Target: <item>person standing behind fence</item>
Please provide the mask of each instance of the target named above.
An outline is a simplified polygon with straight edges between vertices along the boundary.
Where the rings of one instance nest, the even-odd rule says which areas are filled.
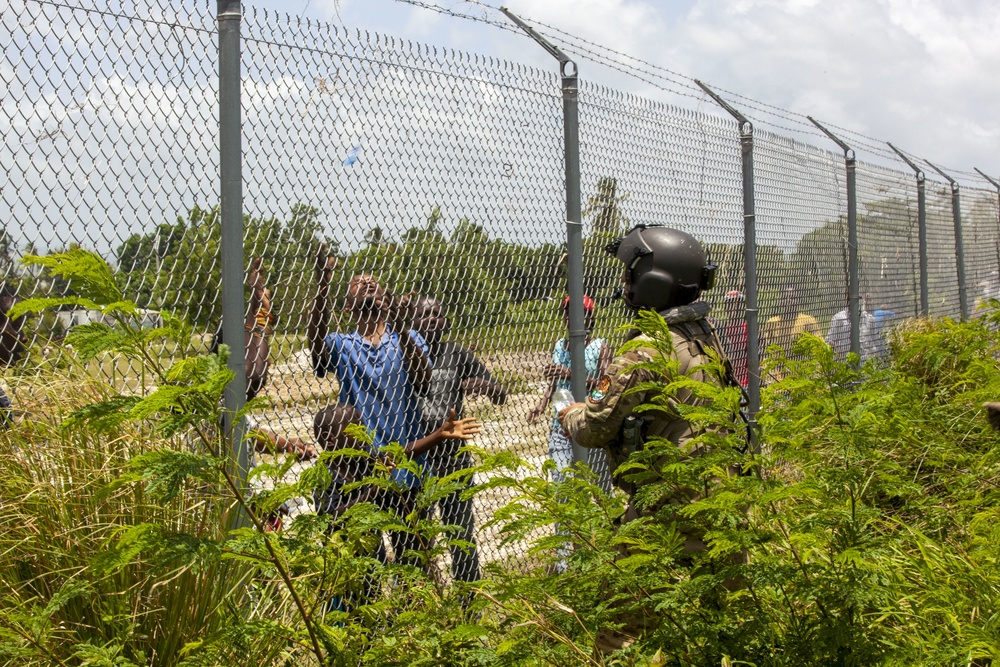
[[[549,381],[547,389],[538,405],[529,414],[528,421],[530,425],[546,410],[556,391],[561,390],[570,391],[571,387],[570,349],[568,336],[558,340],[553,348],[552,363],[544,367],[543,374]],[[587,377],[586,382],[588,391],[594,387],[603,375],[612,357],[611,349],[604,339],[591,337],[595,326],[594,301],[588,296],[584,294],[583,301],[585,317],[585,327],[588,332],[584,356]],[[556,465],[556,469],[553,473],[553,480],[557,482],[562,481],[563,477],[562,471],[573,464],[572,441],[564,434],[563,429],[559,424],[554,410],[550,429],[548,453],[550,458]],[[567,296],[562,303],[562,310],[565,326],[569,327],[569,306],[570,300]]]
[[[449,420],[449,414],[462,416],[464,396],[469,395],[485,395],[496,405],[503,405],[507,399],[507,390],[493,378],[487,368],[470,351],[454,342],[441,340],[451,327],[442,304],[432,297],[426,296],[418,299],[414,311],[413,327],[425,340],[433,363],[429,388],[419,399],[424,433],[433,433]],[[462,499],[460,491],[455,491],[439,501],[442,523],[460,527],[462,531],[453,537],[472,545],[468,549],[451,545],[453,579],[470,582],[480,579],[480,567],[475,541],[472,499]],[[473,463],[468,453],[459,451],[463,443],[458,439],[449,439],[427,453],[427,467],[435,477],[444,477],[460,470],[470,468]],[[471,487],[471,476],[465,485]]]
[[[373,455],[391,442],[404,444],[418,440],[423,434],[416,393],[426,391],[430,380],[431,365],[426,344],[419,334],[408,328],[412,318],[410,298],[394,298],[369,274],[356,275],[348,281],[343,308],[356,328],[350,333],[329,332],[329,290],[336,258],[320,253],[315,267],[318,290],[309,315],[307,331],[314,373],[321,378],[331,371],[335,373],[339,384],[339,401],[357,409],[365,427],[374,434]],[[420,484],[419,477],[397,466],[391,475],[399,492],[386,495],[386,508],[404,517],[416,510],[416,497]],[[407,532],[394,532],[389,535],[396,561],[419,565],[418,559],[405,553],[419,551],[421,546],[417,537]],[[423,454],[413,459],[423,465]]]
[[[17,303],[16,290],[8,283],[0,283],[0,368],[9,366],[20,360],[25,353],[27,340],[23,330],[23,317],[12,318],[8,317],[8,312]],[[0,429],[6,428],[11,421],[12,404],[4,391],[0,388]]]
[[[832,317],[826,340],[833,350],[837,361],[844,361],[851,350],[851,325],[849,299],[847,305]],[[865,310],[865,303],[863,299],[859,302],[860,312],[860,355],[862,362],[876,354],[874,338],[875,323],[873,315]]]
[[[764,325],[763,334],[765,348],[775,344],[784,351],[785,355],[790,355],[793,344],[801,335],[807,333],[817,336],[823,337],[817,321],[813,316],[800,312],[800,302],[798,292],[793,288],[786,288],[781,293],[779,303],[778,314],[768,319]]]
[[[747,388],[749,376],[748,363],[748,329],[745,317],[745,297],[739,290],[731,290],[725,294],[723,302],[724,310],[724,317],[717,330],[726,356],[731,362],[733,376],[742,387]]]

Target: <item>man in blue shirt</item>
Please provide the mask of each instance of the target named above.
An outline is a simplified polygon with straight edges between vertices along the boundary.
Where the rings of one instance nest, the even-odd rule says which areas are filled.
[[[407,298],[397,299],[387,293],[370,274],[355,275],[348,283],[343,308],[353,322],[355,329],[352,333],[329,333],[329,292],[336,257],[317,257],[316,275],[319,288],[311,310],[307,331],[314,372],[319,378],[334,371],[340,386],[339,403],[350,405],[360,412],[363,424],[373,433],[375,450],[393,442],[405,444],[423,437],[417,393],[425,391],[430,380],[431,363],[424,340],[414,331],[409,330],[412,306]],[[383,506],[405,517],[414,511],[419,479],[410,472],[395,467],[392,478],[398,483],[399,493],[385,495]],[[416,564],[415,559],[404,559],[403,552],[420,550],[422,546],[414,535],[394,533],[390,535],[397,562],[405,561]],[[421,454],[414,459],[421,464],[424,458]]]

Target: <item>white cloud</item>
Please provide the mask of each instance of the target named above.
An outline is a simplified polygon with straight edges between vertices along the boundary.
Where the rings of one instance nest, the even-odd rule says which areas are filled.
[[[967,171],[976,166],[998,172],[995,141],[1000,137],[1000,122],[993,111],[1000,94],[990,83],[1000,63],[1000,17],[991,1],[979,0],[957,3],[946,0],[737,0],[704,0],[643,2],[632,0],[511,0],[505,4],[524,19],[556,28],[727,90],[871,136],[881,142],[889,140],[914,153]],[[361,21],[425,43],[475,50],[553,71],[553,59],[528,38],[399,3],[343,0],[339,4],[344,21]],[[581,77],[677,104],[690,103],[580,57]],[[483,7],[468,2],[440,2],[455,11],[481,14]],[[316,8],[332,17],[335,0],[313,0]],[[825,139],[814,135],[812,141],[824,146]],[[505,21],[496,11],[491,18]]]
[[[340,2],[345,21],[374,9],[403,36],[436,51],[433,67],[424,56],[403,68],[377,63],[413,55],[411,48],[396,41],[360,41],[369,47],[393,51],[353,60],[331,52],[295,52],[254,42],[246,46],[245,114],[249,212],[281,215],[296,201],[318,202],[332,223],[349,227],[356,238],[377,221],[402,229],[437,203],[453,218],[465,214],[500,226],[559,219],[562,199],[559,104],[553,59],[526,37],[391,2]],[[1000,59],[1000,48],[992,37],[999,25],[986,3],[966,3],[955,9],[939,0],[845,0],[835,3],[806,0],[701,0],[677,3],[554,0],[548,3],[510,2],[516,13],[730,90],[896,144],[944,166],[1000,172],[994,156],[1000,127],[992,112],[998,93],[987,84]],[[96,85],[69,67],[60,93],[23,91],[17,104],[5,98],[1,125],[29,138],[57,127],[63,132],[38,144],[37,163],[11,183],[21,185],[15,203],[26,219],[60,218],[56,236],[92,213],[77,207],[81,200],[95,208],[117,209],[125,197],[140,226],[168,219],[192,204],[216,200],[213,66],[210,60],[185,56],[193,36],[157,28],[155,56],[130,66],[129,74],[98,74]],[[627,204],[634,220],[652,220],[666,210],[680,220],[735,220],[737,167],[727,152],[735,143],[729,125],[710,123],[711,147],[705,146],[703,123],[644,108],[642,99],[629,99],[592,121],[584,168],[585,193],[600,177],[615,173],[632,196]],[[590,62],[581,61],[582,79],[721,115],[714,103],[699,95],[693,100],[662,92]],[[472,45],[495,56],[534,65],[550,79],[527,76],[503,62],[470,59],[450,53],[455,44]],[[96,46],[87,58],[101,63],[150,36],[135,32],[123,45]],[[316,0],[302,7],[321,19],[334,16],[334,0]],[[363,142],[362,160],[348,169],[340,164],[350,146]],[[837,156],[836,147],[813,130],[807,141]],[[452,66],[460,76],[440,77],[421,71]],[[32,190],[37,183],[53,188],[47,199]],[[9,66],[0,72],[6,82],[18,79]],[[533,88],[528,91],[506,88],[506,81]],[[57,60],[50,69],[58,74],[66,63]],[[13,156],[19,148],[10,142],[4,150]],[[715,162],[705,170],[707,150]],[[784,153],[793,161],[799,148]]]

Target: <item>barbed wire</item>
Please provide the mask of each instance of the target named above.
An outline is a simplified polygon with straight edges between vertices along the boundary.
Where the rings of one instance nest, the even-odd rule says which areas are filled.
[[[542,21],[530,19],[531,24],[543,28],[537,31],[544,36],[564,42],[563,46],[570,52],[668,93],[704,102],[705,96],[692,77],[633,55],[603,45]],[[778,106],[712,83],[713,89],[742,102],[744,107],[769,118],[754,118],[774,128],[788,132],[824,138],[804,114]],[[479,15],[420,0],[395,0],[400,3],[452,17],[476,22],[514,34],[523,35],[522,31],[506,22],[489,18],[486,11],[499,12],[501,8],[478,0],[463,0],[463,4],[474,5],[485,9],[484,13]],[[120,12],[71,4],[54,0],[28,0],[36,3],[118,19],[129,18],[175,30],[179,28],[213,34],[214,29],[145,17],[132,17]],[[853,148],[862,148],[893,163],[898,159],[895,153],[886,147],[884,140],[825,120],[825,126],[839,132]],[[973,180],[983,180],[976,172],[948,166],[945,171]],[[187,63],[181,62],[171,79],[184,69]],[[619,59],[627,59],[639,64],[634,65]],[[793,125],[776,122],[775,118]]]
[[[218,30],[187,24],[181,24],[175,21],[162,20],[149,17],[141,17],[115,11],[99,9],[95,7],[86,7],[53,0],[26,0],[37,4],[53,6],[59,8],[99,15],[106,17],[174,28],[180,27],[189,30],[211,34],[216,34]]]
[[[801,127],[793,127],[771,120],[764,121],[770,126],[787,131],[825,138],[809,120],[807,115],[786,109],[713,84],[712,88],[731,97],[742,101],[744,107],[765,115],[795,124]],[[534,22],[570,40],[589,45],[592,49],[577,48],[586,54],[598,59],[599,63],[645,81],[646,79],[622,68],[610,64],[607,57],[602,55],[595,49],[633,60],[652,70],[669,73],[674,76],[693,82],[693,78],[632,55],[596,43],[540,21]],[[894,154],[883,146],[879,139],[824,121],[825,126],[834,128],[853,137],[860,137],[866,141],[854,141],[854,143],[882,156],[894,158]],[[646,72],[643,68],[622,63],[625,67],[638,72]],[[700,92],[700,88],[678,83],[683,86]]]
[[[516,34],[523,34],[520,30],[502,21],[490,19],[485,16],[477,16],[456,11],[452,9],[431,3],[423,2],[420,0],[394,0],[397,2],[432,11],[444,15],[478,22]],[[499,8],[483,3],[470,0],[464,0],[469,4],[475,4],[499,12]]]
[[[694,82],[694,78],[627,53],[610,48],[539,20],[530,19],[531,25],[549,30],[538,30],[539,34],[553,39],[556,34],[573,43],[561,45],[567,50],[594,60],[598,63],[665,91],[697,99],[703,99],[704,93]],[[803,114],[787,110],[717,86],[712,87],[743,100],[756,110],[799,124],[814,134],[815,128]],[[460,18],[467,18],[520,34],[520,31],[505,24],[417,0],[395,0],[402,3],[428,9]],[[695,95],[655,83],[650,77],[663,80],[681,88],[692,91]],[[469,4],[500,12],[499,8],[477,0],[464,0]],[[605,54],[627,59],[640,63],[641,67],[617,60]],[[768,123],[782,129],[802,132],[774,123]]]
[[[633,55],[603,45],[542,21],[527,19],[541,35],[563,42],[562,46],[568,51],[638,80],[659,90],[701,101],[705,99],[704,93],[693,83],[695,78]],[[799,127],[793,127],[770,119],[754,118],[776,129],[827,139],[808,119],[807,115],[778,106],[712,83],[712,89],[741,101],[744,107],[770,118],[776,118]],[[886,145],[885,140],[824,120],[823,125],[850,139],[849,146],[864,149],[890,162],[895,162],[899,159]],[[517,34],[524,33],[503,22],[418,0],[397,0],[395,1],[457,18],[471,20]],[[463,4],[476,5],[486,10],[499,12],[501,8],[479,0],[463,0]],[[982,178],[973,172],[949,167],[949,171],[972,178]],[[626,58],[640,65],[632,65],[614,58]],[[663,80],[676,87],[660,84],[652,79]]]

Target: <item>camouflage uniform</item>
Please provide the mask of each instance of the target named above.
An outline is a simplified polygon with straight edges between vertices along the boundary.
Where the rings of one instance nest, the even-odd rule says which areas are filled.
[[[672,442],[692,456],[698,454],[686,444],[699,433],[677,413],[652,412],[637,421],[633,416],[635,407],[646,401],[648,392],[625,393],[642,382],[656,382],[664,386],[669,379],[655,374],[647,368],[635,368],[636,364],[652,360],[659,353],[651,347],[640,347],[619,355],[612,361],[598,385],[588,396],[585,406],[568,411],[562,422],[568,434],[580,445],[590,448],[606,448],[613,469],[619,466],[634,448],[650,437],[659,436]],[[711,362],[705,350],[712,348],[721,356],[721,342],[705,317],[711,308],[706,302],[672,308],[661,313],[670,328],[675,358],[679,363],[679,372],[699,381],[719,382],[718,378],[708,370],[697,368]],[[618,619],[624,626],[621,631],[600,630],[595,637],[595,649],[606,655],[627,646],[644,633],[644,627],[656,619],[629,614]],[[655,507],[638,508],[633,499],[636,490],[632,484],[616,478],[615,483],[630,495],[630,502],[621,524],[634,520],[642,514],[653,514],[669,504],[683,505],[702,497],[705,490],[679,488]],[[679,533],[685,538],[684,551],[688,554],[705,550],[705,545],[700,532],[675,515],[674,521]],[[686,390],[681,390],[668,400],[670,405],[703,403]],[[629,429],[639,429],[632,447],[628,447]],[[627,556],[624,548],[620,556]]]
[[[636,407],[647,400],[647,392],[625,393],[642,382],[657,381],[665,384],[669,378],[659,377],[647,368],[635,368],[636,364],[652,360],[657,353],[656,349],[640,347],[619,355],[611,362],[599,383],[589,394],[585,406],[566,412],[562,423],[568,434],[580,445],[589,448],[607,448],[613,467],[621,464],[630,452],[622,449],[623,440],[628,450],[628,435],[622,432],[629,427],[628,421]],[[722,357],[721,344],[714,330],[705,318],[711,306],[704,301],[677,307],[660,313],[670,327],[675,357],[679,364],[679,372],[698,381],[718,382],[718,378],[707,370],[697,368],[711,362],[705,350],[712,348]],[[634,446],[653,436],[665,438],[681,448],[687,448],[687,442],[699,433],[677,413],[654,412],[634,423],[641,431]],[[681,389],[668,400],[670,405],[684,404],[699,405],[703,400],[692,397],[690,391]],[[617,485],[631,495],[636,491],[630,484],[616,479]]]

